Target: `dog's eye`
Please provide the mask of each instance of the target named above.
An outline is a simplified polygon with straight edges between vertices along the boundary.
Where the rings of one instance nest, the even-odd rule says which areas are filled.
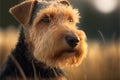
[[[73,22],[73,19],[70,17],[69,16],[67,20],[70,22]]]
[[[48,16],[44,16],[42,20],[40,20],[46,23],[50,23],[51,21],[50,17]]]

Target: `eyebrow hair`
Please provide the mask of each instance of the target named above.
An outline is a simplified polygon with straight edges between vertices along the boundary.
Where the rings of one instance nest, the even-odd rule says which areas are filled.
[[[30,26],[32,24],[38,12],[43,9],[49,6],[50,5],[49,2],[44,1],[40,2],[36,1],[38,2],[36,3],[32,12],[32,13],[30,21]]]

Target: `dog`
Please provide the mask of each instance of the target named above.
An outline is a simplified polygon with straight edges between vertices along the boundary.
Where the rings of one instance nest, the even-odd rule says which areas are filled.
[[[10,7],[10,12],[18,22],[22,25],[20,34],[18,42],[15,49],[13,50],[5,64],[3,66],[0,73],[0,79],[5,80],[18,80],[16,79],[23,80],[68,80],[64,73],[62,69],[66,67],[71,67],[78,66],[86,56],[87,52],[87,48],[86,35],[84,31],[83,30],[79,30],[76,25],[79,21],[80,16],[78,10],[73,8],[69,1],[65,0],[27,0],[18,4],[11,8]]]

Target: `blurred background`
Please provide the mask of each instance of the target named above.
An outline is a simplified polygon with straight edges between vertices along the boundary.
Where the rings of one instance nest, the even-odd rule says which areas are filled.
[[[74,7],[79,9],[81,17],[80,22],[78,25],[79,28],[84,30],[86,33],[88,40],[88,53],[86,58],[79,67],[75,68],[65,68],[66,74],[70,80],[120,80],[120,19],[119,21],[120,15],[120,0],[70,0],[70,2],[73,6]],[[9,13],[9,8],[16,4],[24,0],[0,0],[0,66],[4,63],[11,51],[12,50],[14,49],[18,38],[19,32],[19,25],[20,25]]]

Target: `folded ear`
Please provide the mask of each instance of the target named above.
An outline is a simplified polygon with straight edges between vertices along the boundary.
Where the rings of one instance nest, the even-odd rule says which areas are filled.
[[[36,0],[27,0],[29,1],[25,1],[19,4],[14,6],[15,7],[10,8],[9,12],[14,16],[16,20],[22,24],[24,26],[28,26],[31,18],[32,12],[34,7],[37,2]]]

